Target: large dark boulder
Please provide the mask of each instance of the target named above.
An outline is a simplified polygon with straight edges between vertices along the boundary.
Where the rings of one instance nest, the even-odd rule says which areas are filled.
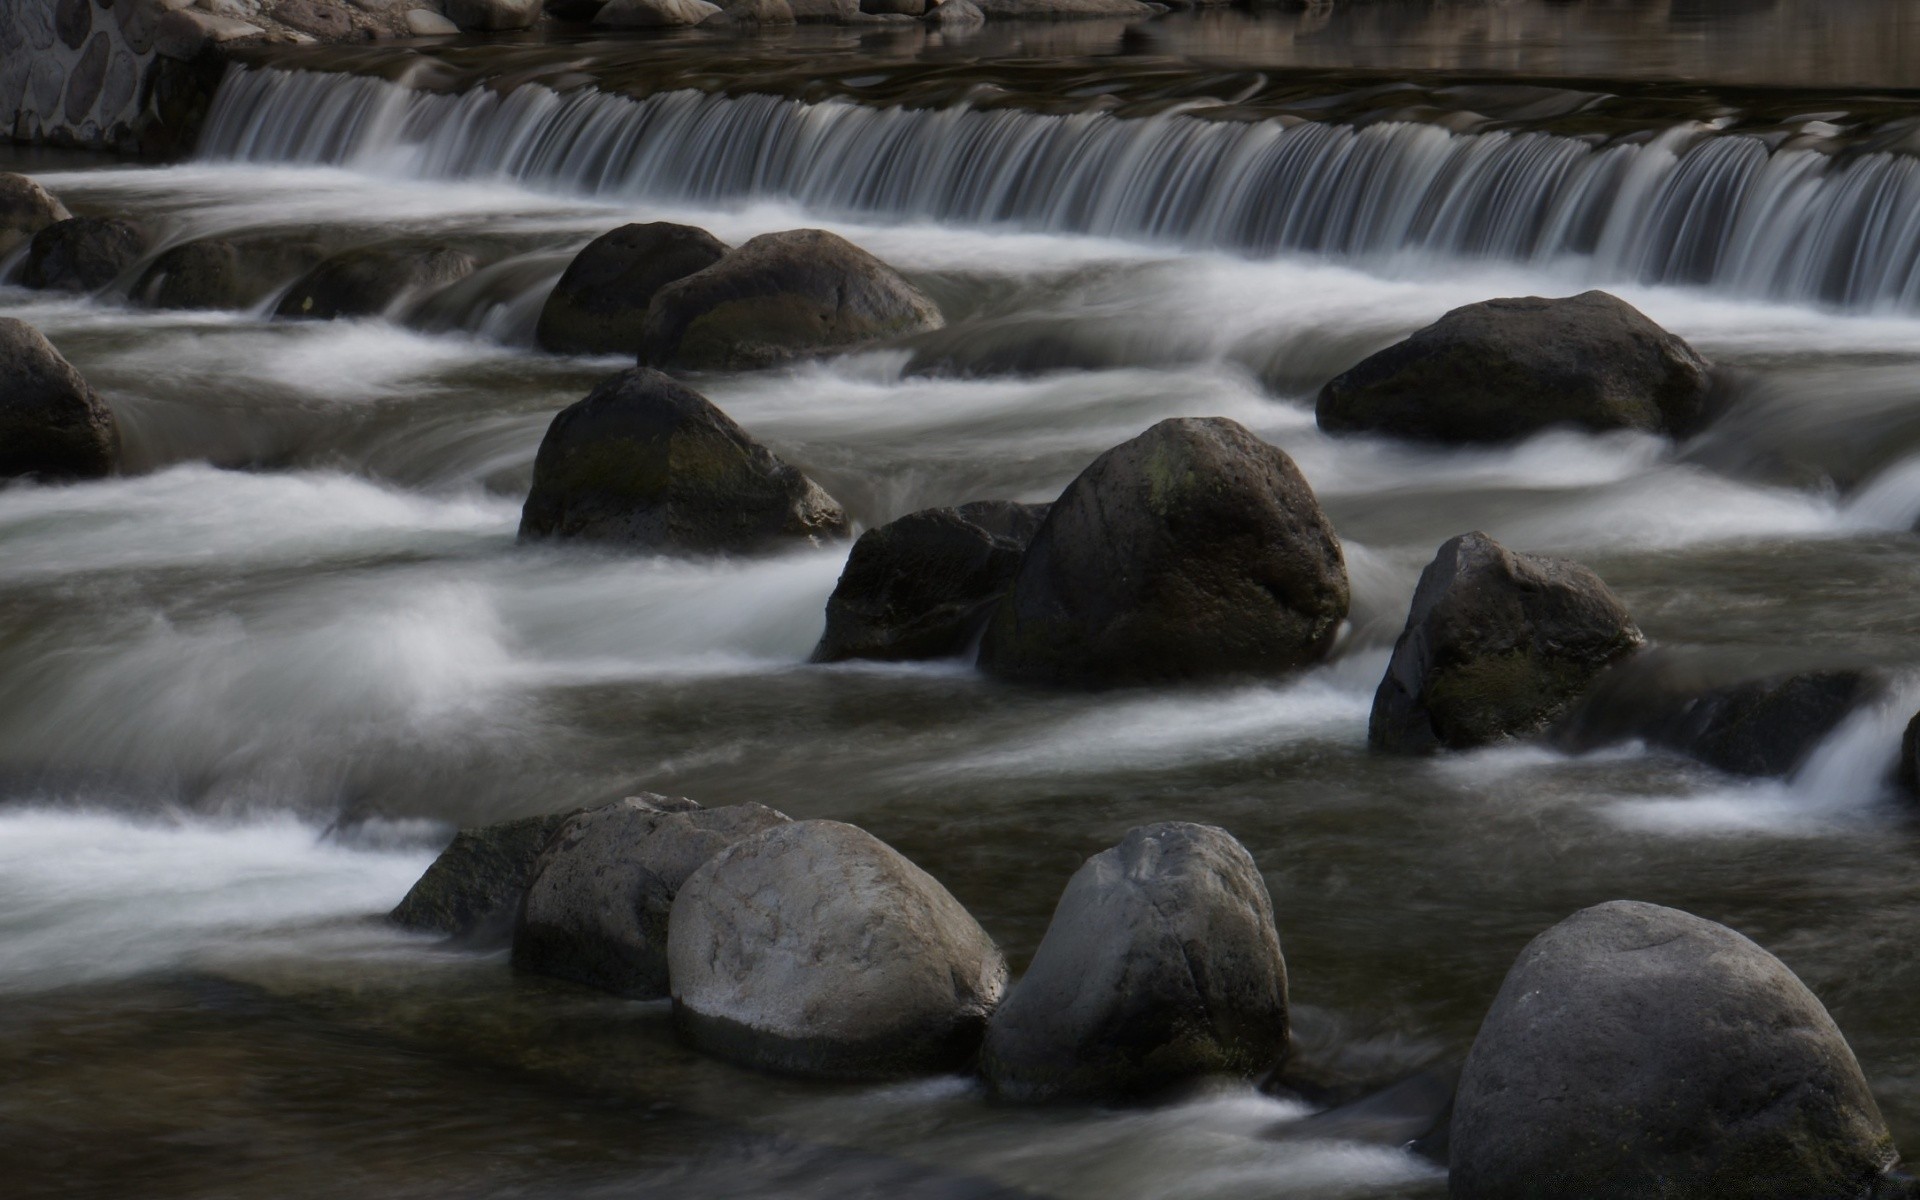
[[[382,315],[404,301],[461,280],[477,269],[478,260],[467,252],[445,245],[392,244],[351,249],[328,257],[296,281],[284,295],[275,310],[276,317],[323,319]]]
[[[798,470],[775,457],[704,397],[656,370],[634,369],[614,375],[554,418],[536,455],[531,491],[523,509],[520,535],[522,539],[575,538],[666,550],[705,552],[754,551],[777,543],[844,536],[847,518],[836,502]]]
[[[1374,699],[1368,737],[1375,748],[1402,753],[1465,749],[1540,732],[1562,715],[1605,668],[1640,649],[1645,641],[1624,606],[1591,570],[1569,561],[1513,552],[1477,531],[1447,541],[1419,579],[1407,621]]]
[[[460,831],[388,917],[403,928],[424,933],[437,933],[474,945],[503,944],[510,938],[519,910],[544,850],[575,813],[565,812],[518,819]]]
[[[12,318],[0,318],[0,480],[29,475],[46,481],[95,478],[111,473],[118,462],[120,439],[114,414],[70,363],[33,327]]]
[[[822,230],[803,229],[760,235],[731,251],[712,266],[659,288],[645,323],[640,362],[656,366],[704,369],[738,369],[764,366],[808,355],[836,351],[938,327],[942,319],[934,304],[885,263],[844,239]]]
[[[0,259],[4,259],[42,230],[56,223],[70,219],[72,215],[61,202],[36,181],[27,176],[10,173],[0,173]]]
[[[689,875],[721,849],[740,838],[788,820],[783,814],[755,803],[704,810],[691,800],[646,794],[573,816],[550,842],[537,867],[513,938],[512,963],[516,969],[575,981],[640,1000],[668,997],[667,922],[674,898]]]
[[[279,288],[312,269],[326,255],[319,243],[271,237],[254,239],[208,238],[180,244],[160,254],[143,272],[131,291],[132,299],[162,309],[205,309],[244,310],[264,301]]]
[[[117,218],[74,217],[47,226],[32,236],[27,257],[20,271],[20,282],[28,288],[74,292],[95,292],[107,286],[137,261],[148,247],[148,233],[135,221]]]
[[[817,662],[868,659],[898,661],[958,656],[968,650],[987,612],[1009,589],[1025,549],[1044,518],[1048,506],[999,501],[983,501],[916,512],[861,534],[826,606],[826,630],[812,657]]]
[[[879,840],[852,826],[828,820],[777,825],[724,848],[687,878],[674,903],[669,923],[668,955],[676,1017],[685,1035],[698,1047],[747,1066],[819,1077],[874,1078],[958,1068],[971,1062],[988,1018],[1005,988],[1006,965],[989,936],[938,882]]]
[[[1580,753],[1634,739],[1687,755],[1729,773],[1752,776],[1791,775],[1838,726],[1862,706],[1881,699],[1889,683],[1880,671],[1852,666],[1765,672],[1734,667],[1709,658],[1662,652],[1624,665],[1604,676],[1554,733],[1563,749]]]
[[[1601,291],[1590,291],[1573,297],[1496,299],[1456,309],[1401,342],[1375,354],[1327,384],[1318,396],[1319,426],[1330,432],[1373,432],[1437,442],[1502,442],[1560,425],[1593,431],[1629,429],[1676,435],[1693,432],[1705,420],[1711,384],[1708,364],[1686,344],[1622,301]]]
[[[1094,686],[1158,682],[1214,676],[1271,674],[1307,665],[1324,656],[1349,608],[1349,586],[1340,545],[1306,481],[1287,455],[1228,419],[1170,418],[1095,460],[1056,501],[1027,551],[1008,596],[996,608],[984,634],[979,665],[996,676],[1023,681]]]
[[[1177,822],[1135,828],[1118,845],[1090,858],[1069,881],[1029,969],[990,1020],[980,1062],[994,1092],[1013,1099],[1114,1098],[1138,1095],[1208,1072],[1250,1076],[1275,1066],[1285,1054],[1289,1034],[1287,978],[1269,893],[1250,855],[1238,841],[1217,827]]]
[[[573,259],[550,294],[537,323],[536,338],[542,349],[567,354],[614,353],[636,354],[640,346],[649,305],[660,287],[713,265],[728,251],[725,244],[697,227],[661,222],[624,225],[594,239]]]
[[[1618,900],[1581,911],[1535,938],[1509,972],[1471,1049],[1460,1080],[1451,1124],[1450,1192],[1460,1200],[1538,1200],[1554,1196],[1591,1200],[1857,1200],[1895,1163],[1896,1151],[1853,1053],[1819,1001],[1780,960],[1731,929],[1677,910]]]

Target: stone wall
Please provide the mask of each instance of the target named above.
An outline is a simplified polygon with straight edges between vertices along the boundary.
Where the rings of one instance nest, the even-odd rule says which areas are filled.
[[[130,151],[138,148],[154,71],[153,31],[156,13],[146,0],[5,0],[0,5],[0,129],[16,140]]]

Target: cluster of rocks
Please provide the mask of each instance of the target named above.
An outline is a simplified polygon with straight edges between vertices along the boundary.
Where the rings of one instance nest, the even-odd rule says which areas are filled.
[[[837,821],[797,821],[756,803],[706,809],[686,799],[646,794],[601,807],[504,823],[461,833],[390,915],[399,925],[481,947],[508,941],[515,968],[643,1000],[672,999],[677,1026],[694,1046],[750,1067],[823,1078],[876,1078],[978,1068],[995,1092],[1018,1100],[1132,1096],[1210,1072],[1254,1076],[1278,1064],[1289,1041],[1286,973],[1268,892],[1246,848],[1218,828],[1173,822],[1135,829],[1117,846],[1093,856],[1072,879],[1026,976],[1009,993],[1007,966],[994,941],[940,883],[870,833]]]
[[[818,22],[852,25],[923,21],[948,27],[974,25],[998,19],[1064,20],[1094,18],[1144,19],[1168,11],[1168,5],[1131,0],[722,0],[550,0],[549,11],[561,18],[605,28],[643,28],[760,26]]]
[[[1137,1100],[1202,1076],[1284,1079],[1293,1053],[1287,971],[1268,890],[1249,852],[1223,829],[1178,821],[1141,827],[1087,860],[1068,882],[1028,970],[1014,985],[995,942],[940,883],[863,829],[830,820],[795,820],[756,803],[707,810],[688,800],[648,794],[597,808],[515,821],[461,833],[390,916],[401,926],[482,947],[509,942],[513,967],[638,1000],[671,1000],[677,1030],[695,1047],[746,1067],[830,1080],[975,1070],[991,1094],[1013,1102]],[[1508,973],[1443,1104],[1415,1144],[1450,1167],[1451,1194],[1464,1200],[1563,1195],[1705,1199],[1737,1194],[1809,1200],[1908,1195],[1894,1144],[1851,1049],[1817,997],[1777,958],[1729,928],[1675,909],[1619,900],[1583,910],[1533,939]]]

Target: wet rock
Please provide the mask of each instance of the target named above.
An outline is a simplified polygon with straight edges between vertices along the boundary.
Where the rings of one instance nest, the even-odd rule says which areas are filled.
[[[668,997],[667,922],[674,897],[692,872],[729,844],[789,819],[757,803],[703,810],[691,800],[647,795],[581,813],[570,819],[547,847],[536,870],[513,939],[512,962],[517,969],[578,982],[642,1000]]]
[[[847,519],[838,504],[801,472],[778,459],[705,398],[662,373],[644,368],[618,373],[554,418],[537,452],[531,490],[523,510],[520,538],[577,538],[652,549],[703,552],[748,552],[784,542],[844,537]]]
[[[802,229],[762,235],[749,240],[706,269],[660,288],[646,322],[640,361],[657,366],[728,369],[763,366],[810,354],[830,352],[937,327],[942,321],[934,304],[885,263],[841,238],[825,231]]]
[[[6,257],[42,230],[72,217],[60,201],[33,179],[20,174],[0,173],[0,258]]]
[[[336,6],[311,0],[281,0],[272,8],[271,15],[279,23],[326,41],[340,41],[350,39],[354,34],[354,25],[348,13]]]
[[[854,546],[839,581],[827,604],[825,634],[812,655],[815,662],[867,659],[898,661],[958,656],[969,649],[989,610],[1009,590],[1023,553],[1046,514],[1047,506],[998,501],[984,501],[916,512],[862,534]]]
[[[1899,760],[1896,771],[1897,782],[1909,796],[1920,797],[1920,712],[1909,721],[1903,733]]]
[[[1163,6],[1138,2],[1138,0],[972,0],[987,19],[1040,19],[1044,20],[1090,18],[1147,18],[1165,11]]]
[[[720,6],[704,0],[610,0],[593,19],[594,25],[618,28],[682,27],[697,25],[721,13]]]
[[[1269,893],[1250,855],[1238,841],[1219,828],[1174,821],[1133,829],[1119,845],[1090,858],[1070,880],[1029,969],[990,1020],[981,1056],[982,1070],[995,1093],[1019,1100],[1128,1097],[1207,1073],[1251,1075],[1276,1065],[1288,1043],[1287,979]]]
[[[728,23],[744,25],[788,25],[796,23],[795,14],[787,0],[726,0],[720,7]]]
[[[776,826],[726,847],[692,874],[680,890],[669,921],[669,964],[676,1016],[684,1033],[696,1046],[746,1066],[821,1077],[870,1078],[953,1069],[969,1063],[1006,982],[1006,965],[990,937],[938,882],[879,840],[852,826],[830,821],[804,821]]]
[[[211,238],[176,245],[157,257],[142,274],[132,289],[131,298],[161,309],[206,309],[243,310],[258,304],[293,279],[312,269],[326,254],[320,244],[272,238],[239,240]]]
[[[444,14],[462,30],[492,32],[517,30],[531,27],[541,16],[541,0],[445,0]]]
[[[1069,486],[1032,540],[1008,597],[996,607],[983,638],[979,665],[998,677],[1032,682],[1094,686],[1284,672],[1322,658],[1348,611],[1349,587],[1340,545],[1306,482],[1288,456],[1230,420],[1179,418],[1161,422],[1138,437],[1102,455]]]
[[[573,259],[554,288],[541,312],[535,337],[543,348],[558,353],[636,353],[641,344],[648,307],[660,287],[713,265],[728,251],[726,245],[700,228],[663,222],[624,225],[594,239]]]
[[[140,224],[126,219],[82,217],[63,220],[47,226],[33,236],[19,278],[24,286],[36,289],[75,292],[93,292],[105,287],[138,260],[148,246],[148,235]]]
[[[1560,425],[1591,431],[1626,429],[1678,435],[1694,431],[1705,418],[1711,383],[1708,364],[1686,344],[1622,301],[1601,291],[1590,291],[1573,297],[1496,299],[1455,309],[1405,340],[1370,357],[1326,385],[1317,398],[1319,426],[1331,432],[1373,432],[1420,440],[1463,443],[1511,441]]]
[[[802,23],[826,22],[831,23],[845,23],[856,18],[860,11],[858,0],[788,0],[796,21]]]
[[[1617,900],[1581,911],[1533,940],[1508,974],[1464,1064],[1451,1125],[1450,1192],[1462,1200],[1529,1200],[1543,1196],[1579,1196],[1586,1200],[1725,1200],[1851,1200],[1864,1194],[1895,1161],[1895,1148],[1853,1054],[1819,1000],[1773,955],[1724,926],[1673,909]]]
[[[473,944],[506,943],[543,851],[575,813],[567,812],[524,818],[461,831],[389,915],[393,922],[410,930],[442,934]]]
[[[472,255],[449,246],[403,244],[354,248],[326,258],[292,285],[276,307],[276,317],[322,319],[382,315],[410,298],[450,284],[470,275],[479,264]]]
[[[928,20],[944,28],[957,29],[976,27],[985,22],[985,13],[971,0],[946,0],[929,14]]]
[[[208,47],[262,35],[267,31],[261,26],[235,18],[219,16],[182,7],[166,13],[154,22],[152,37],[153,47],[161,56],[182,61],[192,60]]]
[[[1570,713],[1555,734],[1556,744],[1576,753],[1635,739],[1679,752],[1729,773],[1752,776],[1789,776],[1856,710],[1883,697],[1889,683],[1879,671],[1850,667],[1752,674],[1710,660],[1663,652],[1624,665],[1599,680],[1588,697]]]
[[[1603,669],[1643,647],[1645,641],[1624,606],[1593,572],[1574,562],[1513,552],[1477,531],[1447,541],[1419,579],[1406,624],[1374,700],[1369,727],[1371,745],[1397,754],[1466,749],[1540,732],[1565,713]]]
[[[432,11],[416,8],[408,11],[405,15],[404,20],[408,32],[415,36],[446,36],[458,33],[460,28],[443,15]]]
[[[0,480],[30,475],[45,481],[94,478],[111,474],[118,460],[119,436],[115,416],[74,367],[31,325],[9,318],[0,318]]]

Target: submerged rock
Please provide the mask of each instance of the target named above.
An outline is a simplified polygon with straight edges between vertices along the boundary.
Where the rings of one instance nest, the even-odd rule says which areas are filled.
[[[535,338],[543,348],[560,354],[636,353],[640,345],[649,304],[662,286],[714,264],[726,253],[727,246],[702,229],[664,222],[625,225],[597,237],[578,253],[556,284],[540,314]]]
[[[36,328],[12,318],[0,318],[0,480],[25,476],[51,481],[102,477],[114,471],[118,458],[120,441],[116,417],[81,375]]]
[[[836,502],[803,474],[774,456],[704,397],[658,371],[642,368],[618,373],[555,417],[539,448],[519,531],[521,539],[574,538],[665,550],[741,553],[792,540],[808,541],[845,536],[846,517]]]
[[[1101,686],[1288,671],[1322,658],[1348,611],[1349,587],[1340,545],[1304,478],[1287,455],[1228,419],[1173,418],[1099,457],[1066,489],[1031,542],[1008,597],[995,608],[981,645],[980,666],[994,676],[1031,682]]]
[[[869,659],[896,661],[956,656],[967,650],[989,610],[1009,589],[1024,551],[1046,514],[1047,506],[998,501],[983,501],[916,512],[860,535],[826,608],[826,630],[812,657],[817,662]]]
[[[1455,309],[1405,340],[1374,355],[1328,383],[1317,398],[1319,426],[1330,432],[1373,432],[1437,442],[1499,442],[1521,438],[1558,425],[1593,431],[1628,429],[1676,435],[1690,433],[1704,422],[1711,385],[1708,364],[1686,344],[1619,299],[1598,290],[1571,297],[1496,299]]]
[[[1642,648],[1644,639],[1624,606],[1595,574],[1576,562],[1512,552],[1477,531],[1447,541],[1419,579],[1406,625],[1375,696],[1369,726],[1369,742],[1377,748],[1402,753],[1471,748],[1510,738],[1538,733],[1564,714],[1603,669]]]
[[[987,1020],[1005,988],[1006,968],[998,949],[968,913],[938,882],[872,835],[836,821],[804,821],[776,826],[728,846],[693,873],[680,890],[669,921],[669,965],[677,1020],[694,1045],[746,1066],[819,1077],[872,1078],[959,1068],[972,1060]]]
[[[1791,775],[1853,712],[1885,695],[1888,680],[1876,670],[1848,667],[1760,674],[1733,672],[1718,664],[1674,654],[1656,654],[1608,673],[1555,733],[1558,745],[1577,753],[1635,739],[1682,753],[1729,773],[1752,776]]]
[[[56,223],[71,219],[71,214],[61,202],[36,181],[27,176],[10,173],[0,173],[0,258],[5,258],[42,230]]]
[[[407,298],[460,280],[473,272],[479,263],[471,254],[441,244],[401,245],[364,246],[327,257],[293,284],[276,307],[275,317],[329,319],[382,315]]]
[[[473,944],[503,944],[509,939],[519,910],[543,851],[575,813],[563,812],[519,819],[461,831],[388,916],[398,925],[411,930],[441,934]]]
[[[144,228],[134,221],[116,218],[78,217],[49,224],[31,237],[27,258],[20,271],[20,282],[28,288],[74,292],[93,292],[105,287],[134,264],[148,247],[148,236]]]
[[[983,1073],[997,1094],[1020,1100],[1132,1097],[1206,1072],[1252,1075],[1278,1064],[1289,1042],[1287,976],[1268,891],[1248,851],[1223,829],[1174,821],[1133,829],[1119,845],[1088,859],[1067,885],[1030,968],[990,1020],[981,1059]]]
[[[938,327],[942,321],[935,305],[884,262],[836,235],[820,230],[802,229],[756,236],[707,268],[662,287],[656,294],[646,324],[640,359],[643,364],[702,369],[734,369],[764,366],[803,356],[834,351]]]
[[[1450,1192],[1461,1200],[1526,1200],[1553,1195],[1598,1200],[1726,1200],[1857,1200],[1896,1160],[1893,1143],[1852,1052],[1819,1000],[1778,959],[1731,929],[1683,912],[1644,903],[1616,901],[1581,911],[1534,939],[1507,975],[1470,1051],[1460,1082],[1450,1129]]]
[[[720,850],[743,837],[790,819],[757,803],[703,810],[691,800],[647,795],[573,815],[549,843],[537,867],[513,938],[512,963],[518,969],[574,981],[640,999],[668,997],[667,920],[677,892],[691,873]]]
[[[318,243],[272,237],[244,240],[209,238],[177,245],[158,256],[142,274],[131,291],[132,298],[161,309],[247,309],[269,297],[275,290],[314,267],[326,254]]]

